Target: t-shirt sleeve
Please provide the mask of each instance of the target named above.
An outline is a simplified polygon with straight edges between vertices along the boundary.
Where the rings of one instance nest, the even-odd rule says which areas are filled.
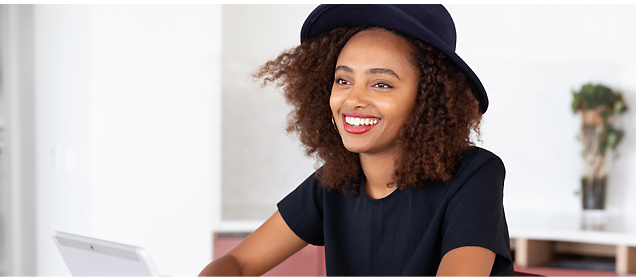
[[[319,185],[314,173],[310,176],[293,191],[280,201],[277,205],[280,213],[286,223],[297,236],[310,244],[320,246],[324,245],[323,220],[323,202],[322,189]]]
[[[481,163],[481,165],[468,168],[474,170],[450,199],[446,211],[444,226],[445,231],[442,241],[442,256],[454,249],[465,246],[478,246],[491,250],[497,254],[493,268],[492,274],[496,275],[509,267],[511,262],[508,231],[503,206],[503,189],[505,173],[505,167],[499,158],[495,156]]]

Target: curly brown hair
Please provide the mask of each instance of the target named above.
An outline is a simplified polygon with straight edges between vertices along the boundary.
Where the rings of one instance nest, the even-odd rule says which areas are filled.
[[[458,168],[464,152],[474,145],[470,138],[471,130],[480,135],[481,112],[472,85],[465,76],[446,55],[426,42],[407,34],[388,30],[408,40],[412,48],[411,61],[421,72],[416,103],[413,115],[401,130],[396,142],[398,146],[393,177],[388,186],[394,185],[401,189],[407,186],[418,188],[423,181],[450,181]],[[282,88],[286,101],[293,108],[288,116],[287,133],[298,135],[307,156],[314,156],[324,164],[316,173],[317,179],[328,189],[337,189],[345,194],[358,195],[359,179],[363,175],[358,154],[347,150],[332,123],[332,113],[329,103],[337,60],[340,52],[349,39],[362,30],[383,27],[360,26],[354,27],[338,28],[306,41],[294,48],[285,51],[276,58],[264,64],[253,74],[254,78],[262,80],[263,87],[271,83]]]

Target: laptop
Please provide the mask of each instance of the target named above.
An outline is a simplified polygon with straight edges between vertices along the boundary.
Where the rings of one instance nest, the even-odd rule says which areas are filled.
[[[146,250],[142,248],[73,234],[56,231],[52,237],[69,270],[73,276],[159,276],[159,275]]]

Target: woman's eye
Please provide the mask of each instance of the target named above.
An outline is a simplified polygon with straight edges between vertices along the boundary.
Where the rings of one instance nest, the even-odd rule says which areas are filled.
[[[336,83],[342,85],[346,85],[350,84],[347,80],[341,79],[336,79]]]
[[[389,85],[384,83],[378,83],[374,85],[375,87],[382,88],[393,88]]]

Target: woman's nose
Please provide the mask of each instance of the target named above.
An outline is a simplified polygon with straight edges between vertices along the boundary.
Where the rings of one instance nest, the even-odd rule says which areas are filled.
[[[352,108],[356,108],[360,107],[365,109],[368,105],[367,93],[366,92],[364,86],[356,85],[354,85],[350,91],[345,101],[345,103],[348,107]]]

